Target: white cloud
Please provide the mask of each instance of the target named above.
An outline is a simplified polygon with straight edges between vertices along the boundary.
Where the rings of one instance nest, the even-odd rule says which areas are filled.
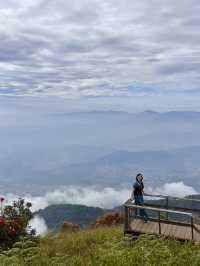
[[[149,188],[149,191],[151,191],[151,193],[159,194],[164,195],[166,195],[178,197],[184,197],[189,195],[198,194],[198,193],[193,187],[186,185],[181,181],[182,182],[179,182],[167,183],[160,187],[155,189]]]
[[[33,206],[33,212],[39,209],[43,209],[48,206],[54,204],[62,204],[66,203],[75,204],[81,204],[89,206],[94,206],[104,208],[111,208],[119,205],[126,201],[127,197],[131,196],[129,195],[129,190],[125,189],[121,189],[117,190],[113,188],[109,187],[105,188],[101,190],[98,190],[93,187],[67,187],[63,188],[60,188],[53,191],[47,193],[43,196],[38,196],[24,195],[26,200],[31,202]],[[17,195],[7,195],[8,201],[15,199]]]
[[[35,216],[29,223],[29,226],[31,226],[31,228],[36,230],[36,234],[39,235],[44,235],[48,232],[48,228],[46,224],[44,219],[43,218],[39,216]]]
[[[112,208],[120,205],[124,203],[130,197],[130,193],[131,189],[123,188],[116,189],[110,187],[104,188],[100,190],[93,187],[73,187],[69,187],[59,188],[53,191],[49,192],[42,196],[37,196],[25,195],[25,200],[32,202],[33,206],[33,211],[36,211],[40,209],[43,209],[48,206],[54,204],[63,204],[67,203],[74,204],[79,204],[104,208]],[[145,191],[154,194],[159,194],[172,196],[183,197],[194,194],[199,194],[196,190],[190,186],[186,185],[182,182],[178,182],[176,183],[167,183],[160,187],[155,188],[153,189],[148,187]],[[14,195],[9,194],[5,196],[8,202],[12,201],[18,197]]]
[[[0,47],[0,95],[35,95],[56,95],[69,98],[77,98],[81,96],[107,96],[111,97],[122,96],[138,96],[138,90],[131,89],[124,91],[128,86],[134,85],[141,88],[141,95],[144,95],[144,85],[147,90],[145,94],[151,95],[152,91],[147,88],[159,88],[159,94],[162,90],[170,92],[175,90],[180,92],[184,89],[198,91],[200,81],[198,73],[200,68],[199,55],[199,17],[200,5],[198,0],[184,1],[179,0],[175,2],[171,0],[161,2],[157,0],[132,1],[106,0],[85,0],[65,1],[61,0],[13,1],[0,2],[0,36],[1,40]]]

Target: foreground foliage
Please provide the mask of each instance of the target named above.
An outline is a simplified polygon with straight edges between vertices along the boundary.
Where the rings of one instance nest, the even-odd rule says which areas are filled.
[[[27,202],[26,202],[22,199],[17,199],[19,200],[13,202],[11,205],[7,205],[3,208],[2,203],[3,205],[4,198],[0,198],[1,204],[0,225],[0,247],[3,248],[7,248],[12,246],[20,237],[29,235],[31,236],[35,234],[35,231],[28,227],[29,222],[33,216],[30,208],[32,207],[31,203]]]
[[[76,232],[51,234],[41,239],[38,243],[29,239],[23,239],[19,242],[15,243],[13,248],[7,251],[3,251],[0,256],[0,265],[5,266],[9,265],[16,266],[57,266],[131,266],[135,265],[144,266],[160,266],[164,265],[183,266],[196,266],[200,265],[200,245],[195,245],[190,242],[183,243],[173,240],[169,240],[150,235],[141,235],[140,237],[130,241],[130,239],[124,239],[122,228],[118,226],[119,227],[106,227],[87,230],[83,230]]]

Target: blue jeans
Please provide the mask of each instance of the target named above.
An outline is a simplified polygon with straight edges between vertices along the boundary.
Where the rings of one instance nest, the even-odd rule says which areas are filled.
[[[138,205],[143,206],[144,204],[144,202],[143,195],[137,195],[139,196],[135,196],[135,204]],[[139,213],[140,217],[141,217],[145,220],[149,219],[148,218],[148,217],[147,213],[145,209],[139,209]],[[136,209],[136,217],[138,212]]]

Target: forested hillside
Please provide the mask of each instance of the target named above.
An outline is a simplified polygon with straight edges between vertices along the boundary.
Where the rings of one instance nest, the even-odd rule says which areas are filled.
[[[60,204],[56,205],[52,205],[46,208],[35,213],[35,215],[38,215],[44,219],[49,229],[52,230],[58,229],[61,224],[66,220],[69,220],[76,224],[78,224],[82,227],[88,226],[88,225],[92,224],[96,220],[97,216],[102,215],[106,210],[100,208],[94,207],[90,207],[82,205],[63,204]]]

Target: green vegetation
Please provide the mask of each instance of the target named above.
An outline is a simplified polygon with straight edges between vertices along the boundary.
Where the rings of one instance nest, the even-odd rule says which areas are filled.
[[[41,238],[39,242],[28,239],[23,239],[19,242],[15,243],[13,248],[7,251],[3,251],[0,255],[0,265],[5,266],[9,265],[16,266],[98,266],[132,266],[136,265],[143,266],[160,266],[164,265],[183,266],[196,266],[200,265],[200,245],[194,244],[190,242],[179,242],[175,240],[158,237],[151,235],[141,235],[140,237],[132,239],[123,237],[123,231],[121,226],[114,226],[112,227],[102,227],[93,229],[81,230],[76,232],[56,233],[52,233],[43,238]]]
[[[21,237],[24,236],[32,236],[35,234],[35,230],[32,229],[28,226],[29,222],[33,216],[30,208],[32,206],[30,202],[26,202],[22,199],[17,199],[19,200],[12,202],[14,203],[10,205],[6,205],[3,209],[2,203],[3,205],[4,198],[0,198],[1,204],[0,226],[0,247],[3,249],[10,247]]]
[[[57,230],[63,222],[63,221],[68,220],[76,224],[78,224],[82,227],[85,227],[91,224],[95,221],[97,217],[103,214],[106,210],[96,207],[90,207],[82,205],[64,204],[56,204],[58,205],[53,205],[46,207],[46,208],[35,213],[44,219],[47,225],[50,230]]]

